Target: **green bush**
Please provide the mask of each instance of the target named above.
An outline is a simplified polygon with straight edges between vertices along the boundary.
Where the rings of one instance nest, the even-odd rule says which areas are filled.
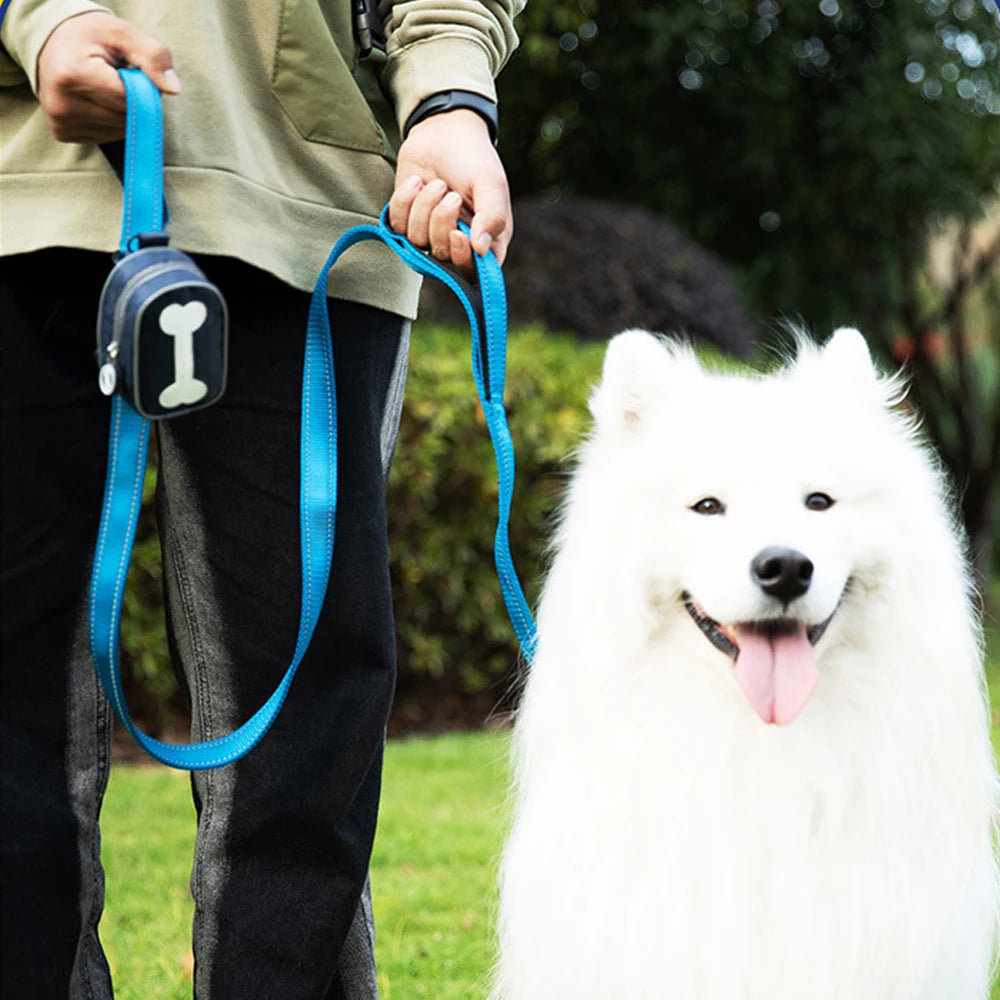
[[[493,452],[472,379],[468,331],[418,325],[413,332],[408,385],[389,493],[390,559],[398,631],[399,701],[414,722],[464,723],[470,699],[487,711],[497,699],[497,687],[517,663],[517,648],[497,584],[492,549],[496,518],[497,490]],[[512,554],[530,601],[536,596],[550,516],[563,491],[566,458],[580,439],[587,422],[586,399],[599,374],[604,345],[586,345],[532,328],[511,334],[506,399],[517,458],[517,478],[511,527]],[[153,465],[152,461],[124,604],[122,632],[123,670],[130,706],[146,727],[156,732],[181,705],[163,634],[159,552],[152,506]]]
[[[389,492],[389,537],[399,648],[401,701],[423,692],[472,695],[492,689],[517,663],[517,648],[502,600],[493,561],[493,541],[497,512],[497,486],[493,453],[471,376],[468,333],[446,328],[418,328],[414,331],[409,382]],[[535,327],[513,333],[509,348],[506,403],[515,448],[517,471],[510,531],[513,559],[530,603],[534,603],[552,514],[562,494],[567,471],[565,463],[587,424],[586,399],[599,374],[604,345],[583,345],[568,338],[552,336]]]

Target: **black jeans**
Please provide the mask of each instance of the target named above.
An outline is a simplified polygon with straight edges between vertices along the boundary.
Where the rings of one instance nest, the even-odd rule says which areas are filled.
[[[408,325],[397,316],[352,303],[331,301],[339,422],[339,493],[334,560],[328,596],[312,641],[275,725],[243,761],[192,777],[199,829],[192,879],[195,902],[195,995],[203,1000],[370,998],[376,996],[371,915],[366,879],[378,805],[385,726],[396,675],[385,532],[385,489],[405,379]],[[86,592],[101,507],[110,405],[97,391],[94,334],[98,298],[110,258],[68,249],[0,259],[0,385],[2,389],[2,993],[16,1000],[111,997],[110,978],[97,933],[103,901],[98,819],[110,761],[111,715],[96,683],[86,639]],[[215,407],[159,424],[160,472],[157,500],[164,565],[168,636],[176,667],[191,698],[195,738],[213,738],[233,729],[262,704],[288,666],[297,634],[301,587],[298,512],[301,369],[308,296],[240,262],[210,257],[199,264],[223,291],[230,309],[230,376],[226,395]]]

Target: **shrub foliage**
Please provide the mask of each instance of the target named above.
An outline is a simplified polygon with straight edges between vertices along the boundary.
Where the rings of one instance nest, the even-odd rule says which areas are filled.
[[[483,701],[497,700],[517,661],[517,651],[496,578],[493,559],[497,490],[493,452],[471,378],[468,333],[440,327],[415,330],[411,353],[411,371],[390,488],[389,529],[400,669],[399,699],[403,704],[418,697],[484,693]],[[530,603],[535,598],[551,520],[564,488],[567,460],[586,426],[586,397],[598,377],[604,347],[547,335],[537,326],[512,335],[509,353],[506,404],[518,461],[511,527],[512,554]]]
[[[635,327],[664,331],[679,331],[733,354],[748,356],[761,331],[744,313],[739,292],[722,261],[664,219],[645,209],[603,201],[566,197],[550,203],[543,199],[519,199],[513,206],[518,229],[503,268],[508,287],[517,290],[508,301],[512,322],[522,326],[541,321],[548,329],[572,333],[584,339],[606,341],[609,331]],[[422,317],[460,323],[465,321],[455,297],[439,282],[425,282],[420,305]]]

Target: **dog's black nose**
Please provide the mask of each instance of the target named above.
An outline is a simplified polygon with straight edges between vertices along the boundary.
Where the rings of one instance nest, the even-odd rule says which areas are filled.
[[[809,588],[814,570],[813,563],[802,553],[793,549],[778,547],[770,547],[763,550],[751,561],[751,575],[755,583],[768,595],[779,599],[786,604],[805,593]]]

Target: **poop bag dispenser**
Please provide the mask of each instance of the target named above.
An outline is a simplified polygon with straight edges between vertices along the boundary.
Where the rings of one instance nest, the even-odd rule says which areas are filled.
[[[150,419],[170,418],[211,404],[221,396],[225,388],[228,339],[227,309],[223,296],[186,254],[166,245],[166,232],[136,236],[139,248],[121,258],[106,280],[100,300],[98,326],[99,387],[105,394],[120,392],[140,415]]]

